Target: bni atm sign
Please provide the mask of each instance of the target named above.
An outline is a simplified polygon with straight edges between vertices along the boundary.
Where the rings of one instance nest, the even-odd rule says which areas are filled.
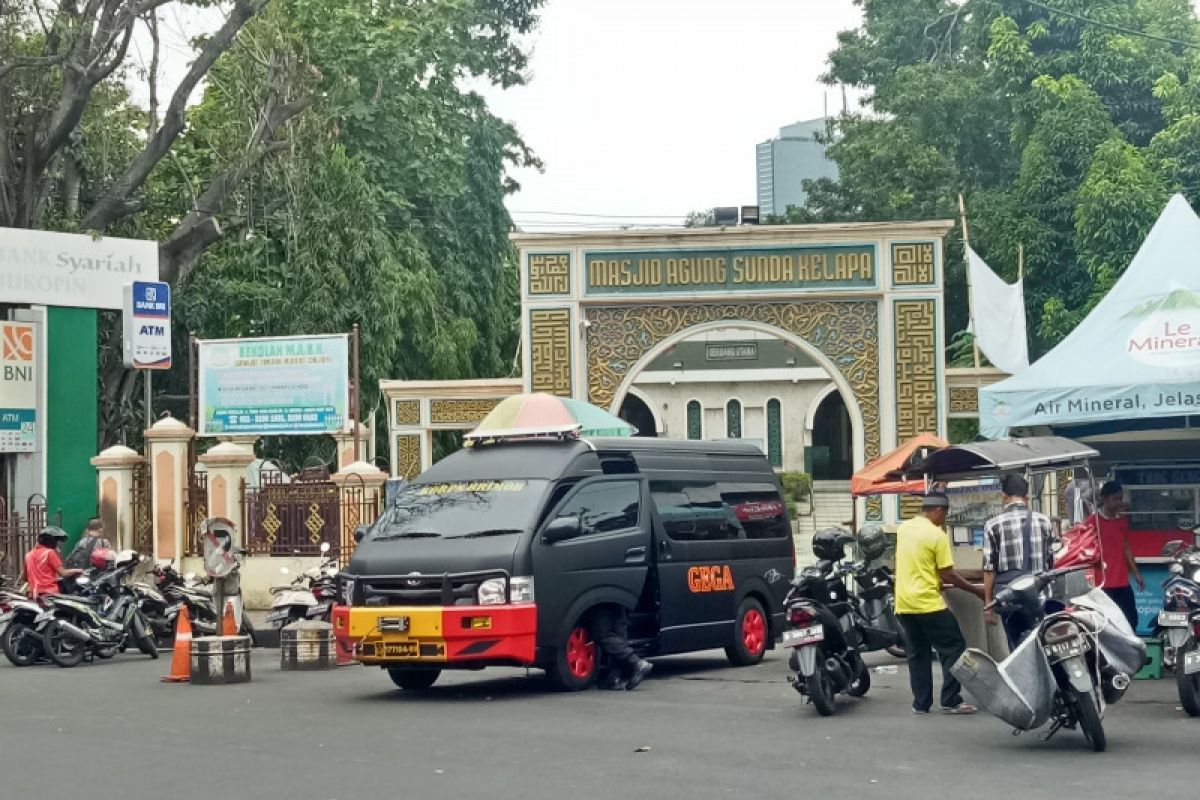
[[[0,453],[34,452],[37,448],[36,426],[37,400],[36,366],[37,362],[37,335],[34,323],[0,322]]]
[[[172,362],[170,310],[170,286],[163,282],[143,282],[137,281],[125,287],[124,308],[124,362],[126,366],[139,369],[170,369]]]

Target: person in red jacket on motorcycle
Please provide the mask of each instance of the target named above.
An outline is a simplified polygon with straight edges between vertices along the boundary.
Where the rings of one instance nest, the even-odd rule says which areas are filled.
[[[62,529],[55,527],[46,527],[38,536],[37,545],[26,555],[24,563],[26,580],[28,584],[30,597],[36,600],[43,595],[59,592],[59,579],[74,577],[83,574],[83,569],[71,569],[65,568],[57,550],[59,543],[67,539],[67,534]]]

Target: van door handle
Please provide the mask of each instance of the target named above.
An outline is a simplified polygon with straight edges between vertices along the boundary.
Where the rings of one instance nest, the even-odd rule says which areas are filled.
[[[644,561],[647,554],[647,548],[644,546],[629,547],[625,552],[625,558],[626,562],[639,562]]]
[[[659,541],[658,547],[660,558],[670,558],[671,554],[671,550],[670,543],[664,539]]]

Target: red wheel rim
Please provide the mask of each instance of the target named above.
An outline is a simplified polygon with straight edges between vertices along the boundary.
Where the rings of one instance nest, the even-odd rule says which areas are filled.
[[[742,624],[742,634],[744,647],[748,653],[755,656],[761,653],[765,647],[766,637],[766,622],[761,612],[753,608],[747,611],[743,617]]]
[[[575,678],[583,680],[589,678],[595,670],[596,656],[595,644],[591,641],[586,628],[578,627],[571,632],[568,638],[566,648],[566,660],[569,671]]]

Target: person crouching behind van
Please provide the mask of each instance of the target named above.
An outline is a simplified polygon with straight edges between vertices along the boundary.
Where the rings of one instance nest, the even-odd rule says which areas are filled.
[[[592,618],[591,629],[592,638],[607,657],[609,672],[600,683],[601,688],[634,690],[653,670],[653,664],[638,657],[628,642],[629,619],[625,609],[617,605],[599,608]]]
[[[942,593],[943,584],[949,584],[983,598],[983,589],[967,581],[955,569],[948,535],[943,529],[950,504],[945,494],[931,493],[924,496],[921,514],[901,524],[897,531],[895,561],[895,613],[904,630],[914,713],[929,714],[933,701],[932,652],[936,651],[943,670],[941,705],[944,714],[973,714],[977,709],[963,701],[960,684],[949,670],[966,649],[966,642],[956,618],[948,608]]]

